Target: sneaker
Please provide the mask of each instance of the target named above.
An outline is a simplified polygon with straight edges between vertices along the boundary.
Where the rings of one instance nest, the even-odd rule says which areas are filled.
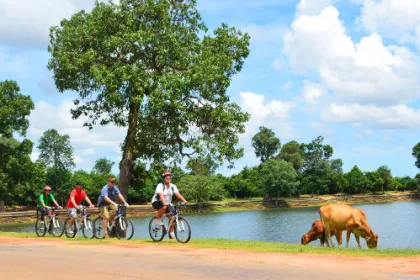
[[[174,239],[175,237],[175,236],[174,232],[170,232],[169,237],[170,239]]]
[[[67,232],[68,234],[73,235],[74,233],[74,231],[70,229],[68,229]]]
[[[164,224],[161,220],[157,220],[156,225],[159,226],[163,226]]]

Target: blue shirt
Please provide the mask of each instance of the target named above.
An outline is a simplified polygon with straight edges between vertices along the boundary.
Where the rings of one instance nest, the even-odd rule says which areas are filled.
[[[112,188],[111,188],[107,185],[106,185],[102,188],[101,193],[98,199],[97,207],[100,207],[108,205],[110,203],[107,203],[104,199],[105,195],[106,196],[113,201],[114,201],[115,197],[116,196],[120,194],[120,191],[118,187],[116,186],[115,186]]]

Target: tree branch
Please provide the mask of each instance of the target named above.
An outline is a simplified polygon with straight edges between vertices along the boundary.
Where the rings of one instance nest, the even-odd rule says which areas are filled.
[[[181,138],[178,136],[177,137],[175,140],[176,144],[177,142],[179,146],[179,153],[180,153],[182,157],[187,156],[189,158],[197,152],[195,151],[192,153],[184,153],[183,150],[183,143],[185,143],[185,141]]]

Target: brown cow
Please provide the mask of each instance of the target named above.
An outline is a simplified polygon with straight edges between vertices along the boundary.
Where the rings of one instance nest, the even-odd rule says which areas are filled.
[[[312,224],[311,228],[307,233],[303,235],[301,239],[301,243],[302,245],[306,245],[311,242],[315,240],[320,239],[321,246],[324,246],[325,240],[325,235],[324,226],[321,220],[315,220]],[[338,243],[340,247],[342,243],[342,231],[340,230],[336,230],[333,228],[331,228],[331,234],[336,236],[337,242]],[[329,246],[329,244],[327,241],[327,246]]]
[[[346,249],[352,232],[354,234],[359,247],[360,249],[360,236],[366,239],[367,246],[370,248],[376,248],[378,241],[378,235],[373,232],[368,223],[365,213],[360,209],[344,204],[329,204],[321,207],[319,211],[321,219],[324,224],[327,243],[332,242],[331,237],[331,229],[334,228],[340,230],[347,230],[346,241]]]

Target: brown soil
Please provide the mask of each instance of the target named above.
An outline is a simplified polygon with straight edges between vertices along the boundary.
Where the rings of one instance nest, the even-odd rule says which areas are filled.
[[[186,248],[181,245],[176,247],[170,246],[147,244],[130,244],[124,243],[118,244],[110,244],[105,241],[101,244],[84,246],[69,242],[64,239],[44,238],[24,238],[0,237],[0,245],[19,245],[23,246],[28,245],[52,245],[55,247],[63,247],[76,246],[93,248],[109,251],[112,247],[116,249],[130,249],[130,252],[141,252],[145,254],[160,254],[199,258],[204,258],[208,260],[230,260],[234,262],[247,263],[259,263],[269,265],[283,265],[296,267],[319,269],[345,270],[359,272],[364,271],[372,273],[393,273],[420,276],[420,257],[399,257],[385,258],[363,257],[349,257],[330,255],[295,254],[273,253],[260,253],[237,250],[204,249]]]

